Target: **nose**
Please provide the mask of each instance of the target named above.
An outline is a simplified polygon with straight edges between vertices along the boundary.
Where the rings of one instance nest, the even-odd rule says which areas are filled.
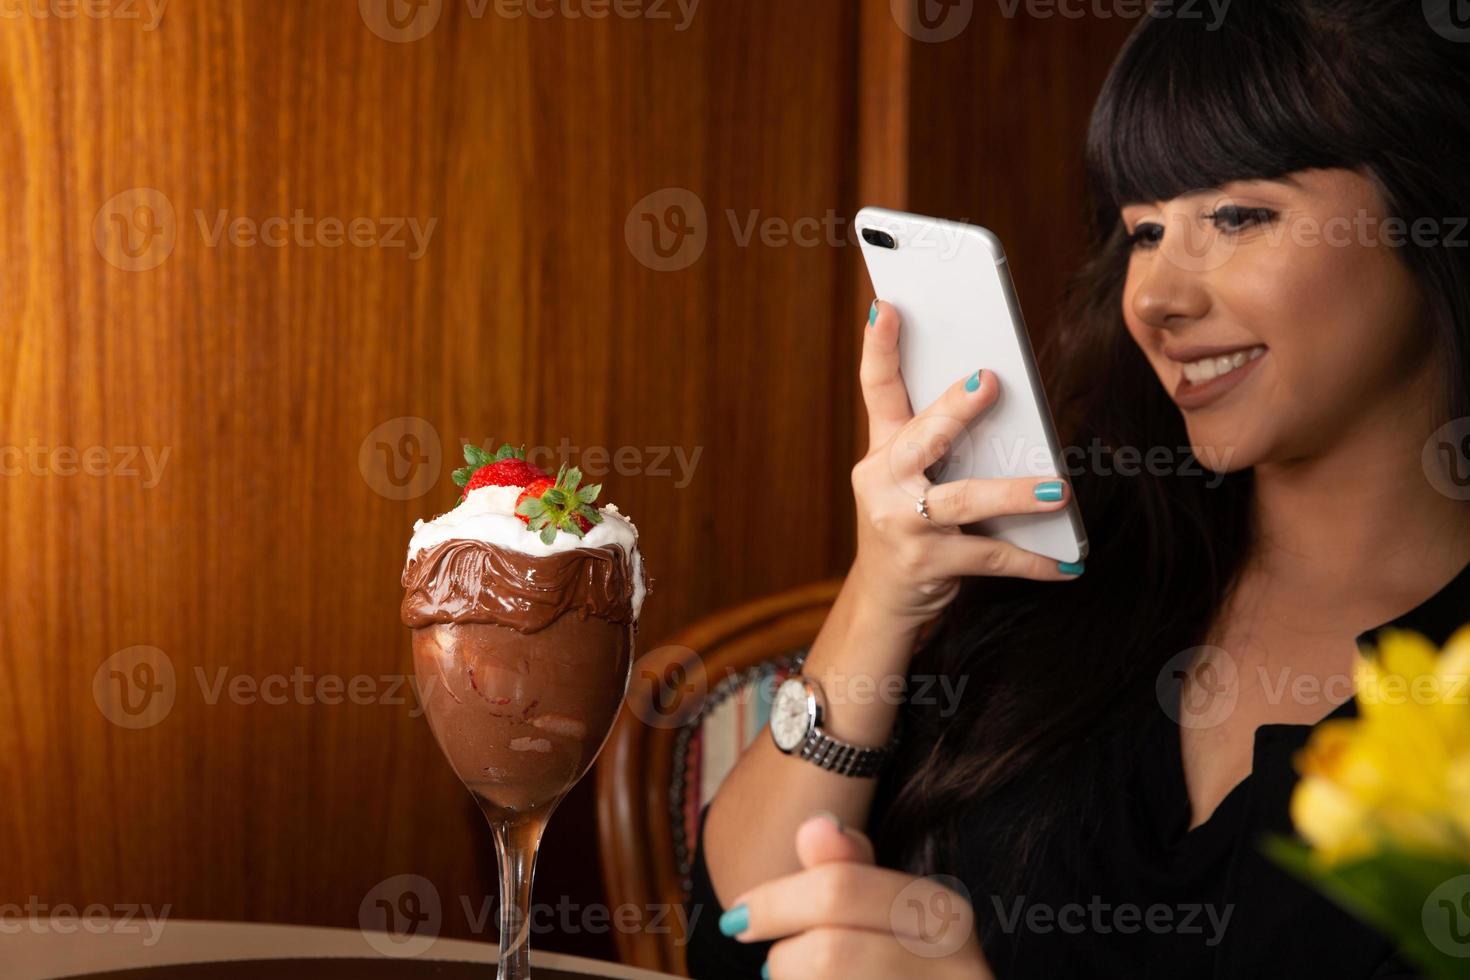
[[[1136,254],[1130,269],[1130,277],[1137,277],[1137,283],[1131,302],[1134,313],[1142,322],[1159,329],[1177,328],[1185,323],[1202,318],[1209,311],[1209,296],[1199,273],[1189,268],[1189,263],[1176,261],[1166,239],[1154,251]]]

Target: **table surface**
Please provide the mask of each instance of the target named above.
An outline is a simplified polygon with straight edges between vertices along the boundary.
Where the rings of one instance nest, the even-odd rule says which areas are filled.
[[[6,980],[43,980],[87,976],[89,980],[191,980],[202,977],[236,980],[317,978],[321,980],[486,980],[493,977],[499,949],[488,943],[436,938],[406,948],[385,933],[345,929],[247,923],[167,920],[154,931],[141,921],[7,919],[0,930],[0,954]],[[535,980],[676,980],[669,975],[570,955],[533,950],[531,956]]]

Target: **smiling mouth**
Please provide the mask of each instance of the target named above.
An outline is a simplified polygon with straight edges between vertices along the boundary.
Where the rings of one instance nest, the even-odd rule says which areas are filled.
[[[1182,376],[1173,393],[1173,399],[1180,408],[1188,410],[1203,408],[1217,401],[1236,387],[1252,373],[1267,350],[1263,344],[1250,347],[1207,355],[1191,360],[1179,360]]]
[[[1184,362],[1181,366],[1185,380],[1192,384],[1201,384],[1229,374],[1263,355],[1266,351],[1265,345],[1257,345],[1250,348],[1240,350],[1227,354],[1205,357],[1192,361]]]

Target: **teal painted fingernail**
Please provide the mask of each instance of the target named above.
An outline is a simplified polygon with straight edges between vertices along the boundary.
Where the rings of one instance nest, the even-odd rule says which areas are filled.
[[[1058,562],[1058,569],[1061,573],[1071,575],[1079,575],[1083,573],[1084,569],[1084,562]]]
[[[749,922],[749,914],[748,907],[743,904],[724,912],[719,919],[719,929],[726,937],[732,937],[747,930]]]
[[[1053,502],[1060,501],[1063,497],[1063,484],[1059,481],[1048,481],[1037,484],[1034,488],[1034,493],[1036,500],[1044,502]]]
[[[875,298],[871,303],[868,321],[868,325],[871,326],[875,324],[878,316],[878,302]]]
[[[980,373],[978,370],[966,381],[964,386],[966,391],[972,393],[978,390],[980,386]]]
[[[760,975],[763,980],[769,980],[770,976],[769,971],[769,967],[768,962],[762,964]]]

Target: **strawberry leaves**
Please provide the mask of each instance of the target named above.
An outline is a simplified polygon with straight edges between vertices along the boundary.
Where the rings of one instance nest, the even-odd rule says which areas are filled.
[[[554,479],[526,461],[525,446],[516,447],[506,443],[492,454],[479,445],[467,444],[463,447],[465,466],[454,470],[453,482],[464,490],[463,501],[472,489],[482,486],[525,486],[517,501],[515,512],[548,545],[553,543],[558,531],[565,531],[580,539],[604,518],[594,505],[602,489],[602,484],[581,485],[581,469],[563,464]]]
[[[524,519],[531,530],[539,532],[542,542],[551,545],[560,529],[580,538],[594,525],[602,522],[602,516],[593,505],[601,490],[601,483],[579,487],[582,477],[580,469],[563,464],[554,480],[540,480],[528,487],[517,502],[516,513]]]

